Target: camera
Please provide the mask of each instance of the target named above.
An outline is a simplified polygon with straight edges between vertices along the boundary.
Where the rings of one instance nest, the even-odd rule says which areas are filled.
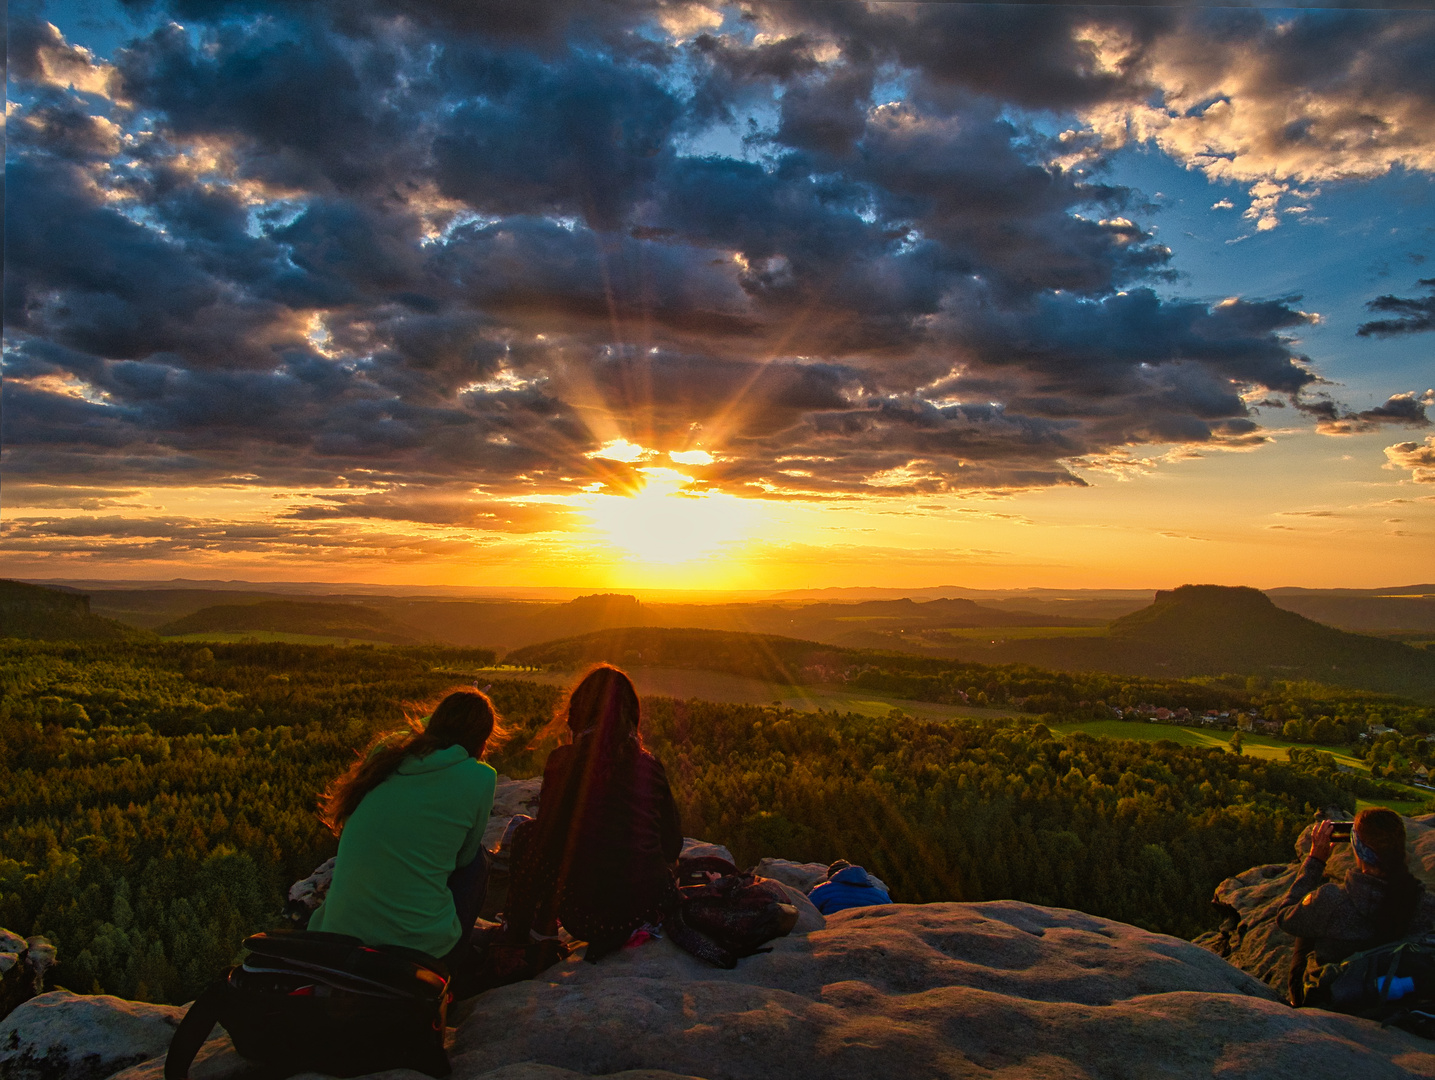
[[[1349,842],[1351,839],[1354,821],[1336,821],[1332,823],[1330,838],[1333,842]]]

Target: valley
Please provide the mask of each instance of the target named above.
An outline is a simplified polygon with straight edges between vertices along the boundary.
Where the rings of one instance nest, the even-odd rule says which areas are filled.
[[[152,602],[147,629],[98,615],[82,595],[5,582],[0,593],[25,636],[0,640],[0,924],[49,935],[68,955],[70,985],[153,1001],[185,1001],[248,931],[274,923],[284,889],[334,850],[313,812],[316,792],[372,738],[455,683],[486,686],[515,734],[491,759],[509,777],[535,776],[552,745],[539,736],[575,675],[595,660],[629,669],[644,701],[644,738],[669,768],[688,832],[728,845],[745,863],[773,853],[810,862],[850,857],[872,868],[908,902],[1010,898],[1083,910],[1191,938],[1212,926],[1207,896],[1223,877],[1283,855],[1316,808],[1380,804],[1411,812],[1427,809],[1428,793],[1408,783],[1432,758],[1435,713],[1424,701],[1272,674],[1183,676],[1058,669],[909,650],[871,648],[724,628],[618,626],[501,649],[447,644],[428,617],[397,618],[384,602],[338,603],[306,597],[207,605],[187,613]],[[1123,627],[1005,618],[999,627],[944,627],[954,640],[989,634],[1009,644],[1133,641]],[[633,598],[598,597],[556,604],[494,602],[531,632],[566,612],[578,625],[646,614]],[[789,614],[815,627],[902,617],[919,631],[970,607],[881,600],[882,612]],[[1281,611],[1296,643],[1342,634]],[[1153,719],[1222,714],[1250,730],[1236,731]],[[1159,600],[1136,616],[1170,618]]]

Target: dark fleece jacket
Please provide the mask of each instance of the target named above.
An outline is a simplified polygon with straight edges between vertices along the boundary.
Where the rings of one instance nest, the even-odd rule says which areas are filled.
[[[1338,963],[1356,952],[1382,941],[1409,934],[1426,933],[1435,927],[1435,896],[1423,891],[1410,926],[1404,929],[1378,926],[1374,918],[1389,888],[1386,880],[1351,868],[1341,884],[1324,882],[1325,862],[1307,855],[1277,914],[1277,925],[1286,932],[1308,942],[1320,963]]]

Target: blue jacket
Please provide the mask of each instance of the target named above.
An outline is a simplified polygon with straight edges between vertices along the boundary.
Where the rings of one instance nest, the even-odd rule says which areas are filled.
[[[818,885],[809,893],[809,898],[822,914],[827,915],[849,908],[888,904],[892,902],[889,895],[883,890],[872,885],[865,870],[859,866],[848,866],[828,881]]]

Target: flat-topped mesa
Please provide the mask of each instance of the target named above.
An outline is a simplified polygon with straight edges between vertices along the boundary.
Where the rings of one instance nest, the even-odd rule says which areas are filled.
[[[1260,590],[1249,586],[1228,586],[1189,584],[1169,590],[1158,590],[1154,596],[1154,604],[1159,605],[1175,602],[1219,606],[1228,610],[1261,610],[1275,606],[1266,594]]]

